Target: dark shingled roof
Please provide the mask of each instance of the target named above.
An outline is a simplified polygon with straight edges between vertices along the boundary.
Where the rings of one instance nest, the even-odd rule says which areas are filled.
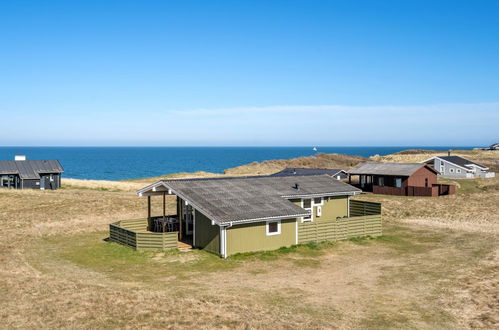
[[[438,158],[442,159],[449,162],[457,165],[463,167],[470,165],[475,165],[482,168],[487,168],[487,167],[481,164],[473,162],[464,158],[457,156],[438,156]]]
[[[261,177],[244,177],[200,179],[166,180],[160,181],[182,198],[186,199],[208,217],[221,223],[255,220],[269,218],[291,218],[305,216],[309,212],[286,199],[295,197],[310,196],[344,195],[362,192],[361,190],[326,175],[316,176],[280,177],[265,176]],[[141,190],[142,192],[149,191],[152,185]]]
[[[326,174],[331,176],[335,176],[336,175],[343,170],[339,169],[336,169],[318,168],[286,168],[281,171],[273,174],[269,176],[294,176],[315,175],[319,175]]]
[[[65,171],[57,160],[25,160],[21,161],[9,160],[0,160],[0,175],[19,175],[21,179],[38,179],[40,178],[39,174],[61,173]]]
[[[425,164],[417,163],[400,163],[378,162],[366,162],[358,165],[348,171],[349,174],[358,175],[358,174],[377,175],[409,176],[421,168],[425,166]]]

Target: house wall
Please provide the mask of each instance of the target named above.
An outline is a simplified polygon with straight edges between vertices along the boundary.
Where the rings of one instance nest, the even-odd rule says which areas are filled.
[[[58,174],[53,174],[52,176],[53,180],[51,182],[50,179],[50,174],[40,174],[40,187],[42,186],[47,190],[54,190],[59,188],[60,186],[60,175]]]
[[[317,216],[317,206],[313,207],[314,216],[314,220],[320,221],[322,219],[335,219],[338,217],[343,217],[348,215],[348,200],[347,196],[332,196],[334,197],[325,198],[324,203],[321,208],[322,208],[322,216],[320,217]]]
[[[38,179],[32,179],[34,180],[28,179],[24,179],[22,185],[23,189],[40,189],[40,180]]]
[[[194,209],[195,215],[195,239],[194,246],[197,248],[203,249],[216,254],[220,256],[220,227],[217,225],[212,225],[211,220],[204,215],[200,212]]]
[[[296,244],[296,219],[286,219],[281,221],[281,234],[267,236],[266,222],[261,222],[236,225],[226,229],[226,233],[227,255],[232,255],[238,253],[273,250],[286,246],[290,246]]]
[[[407,180],[407,186],[422,187],[432,187],[433,184],[437,184],[437,177],[436,173],[426,167],[422,167],[411,175]],[[426,178],[428,182],[426,183]]]
[[[451,178],[461,178],[474,177],[472,176],[467,176],[467,171],[464,169],[446,161],[445,161],[438,158],[434,159],[434,168],[441,173],[439,175],[440,177]]]
[[[322,213],[321,217],[317,217],[317,210],[318,206],[313,206],[313,221],[317,220],[319,221],[325,219],[335,219],[338,217],[343,217],[348,215],[348,196],[332,196],[323,198]],[[301,199],[293,199],[289,200],[301,208]]]

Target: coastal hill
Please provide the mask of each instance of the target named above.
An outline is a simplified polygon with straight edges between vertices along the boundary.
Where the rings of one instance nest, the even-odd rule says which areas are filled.
[[[348,169],[358,164],[367,160],[368,159],[362,157],[339,154],[319,154],[315,156],[302,157],[290,159],[271,160],[260,162],[255,162],[224,170],[225,175],[266,175],[275,173],[287,167],[294,168],[292,167],[315,168],[333,168]]]
[[[156,179],[167,178],[267,174],[289,167],[338,167],[346,169],[365,158],[337,155],[317,155],[312,157],[254,163],[229,169],[223,174],[201,172],[173,174],[161,177],[123,181],[108,181],[63,179],[62,189],[51,191],[0,189],[0,261],[1,291],[0,309],[4,328],[39,328],[48,325],[52,328],[195,328],[201,325],[206,328],[316,328],[330,328],[332,324],[340,328],[493,328],[498,324],[497,273],[499,262],[499,178],[453,180],[460,186],[456,194],[434,198],[364,194],[354,199],[382,203],[383,236],[373,239],[356,239],[328,244],[297,246],[270,252],[242,255],[224,260],[203,251],[138,251],[105,241],[109,234],[109,223],[120,220],[143,218],[147,216],[147,199],[138,197],[134,192]],[[417,161],[429,157],[432,151],[410,151],[370,159],[381,161]],[[499,158],[499,152],[475,151],[453,153],[495,167]],[[162,213],[162,197],[151,199],[153,216]],[[177,209],[174,196],[166,196],[166,211],[170,214]]]
[[[431,150],[407,150],[384,156],[375,155],[369,158],[339,154],[318,154],[314,156],[301,157],[289,159],[268,160],[261,162],[254,162],[247,164],[224,170],[224,174],[201,171],[191,173],[187,172],[170,174],[154,177],[117,181],[95,180],[84,180],[63,178],[63,188],[94,189],[117,191],[135,191],[147,185],[163,179],[177,179],[234,176],[259,175],[266,175],[276,173],[287,167],[320,168],[338,168],[347,170],[361,162],[368,161],[393,162],[419,162],[433,156],[442,155],[446,155],[446,152]],[[478,162],[490,167],[492,171],[499,172],[499,152],[486,150],[453,150],[452,154],[464,157],[473,161]]]

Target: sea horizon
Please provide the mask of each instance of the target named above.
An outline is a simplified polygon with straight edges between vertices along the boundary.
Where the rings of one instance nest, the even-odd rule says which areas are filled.
[[[315,151],[312,146],[212,146],[62,146],[12,146],[8,147],[0,147],[0,160],[12,160],[16,154],[23,154],[29,159],[58,159],[65,171],[62,177],[66,178],[100,180],[123,180],[158,176],[183,172],[195,172],[202,171],[216,173],[222,173],[226,169],[254,162],[279,159],[288,159],[316,155],[322,153],[334,153],[355,156],[368,157],[376,155],[385,155],[409,149],[426,149],[446,151],[450,149],[460,149],[471,150],[473,146],[317,146]]]

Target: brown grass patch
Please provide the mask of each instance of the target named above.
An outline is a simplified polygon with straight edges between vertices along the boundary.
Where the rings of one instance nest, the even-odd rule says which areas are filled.
[[[499,197],[496,181],[471,180],[459,183],[463,186],[457,196],[424,198],[364,195],[357,198],[383,202],[384,236],[376,239],[363,239],[309,247],[305,246],[280,252],[242,256],[223,260],[202,251],[141,253],[103,240],[107,235],[108,223],[118,219],[144,217],[146,212],[146,200],[135,195],[135,183],[141,186],[147,181],[116,182],[68,182],[61,191],[28,191],[0,190],[0,317],[3,328],[339,328],[492,328],[497,326],[498,294],[498,257]],[[289,165],[278,161],[278,165],[252,165],[258,172],[275,171]],[[153,198],[153,214],[161,212],[161,198]],[[321,163],[327,156],[318,156],[313,160],[320,167],[343,167]],[[168,198],[168,211],[174,212],[174,200]],[[306,166],[309,160],[301,160],[291,166]]]

